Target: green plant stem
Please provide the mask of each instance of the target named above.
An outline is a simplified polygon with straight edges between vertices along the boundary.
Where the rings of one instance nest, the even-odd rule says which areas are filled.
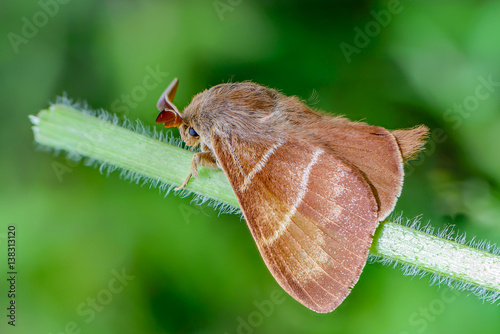
[[[399,224],[391,222],[383,222],[377,232],[378,238],[375,239],[371,249],[372,254],[401,263],[415,266],[419,269],[439,275],[444,278],[448,278],[480,287],[490,291],[500,292],[500,256],[473,248],[463,244],[442,238]]]
[[[37,143],[56,149],[60,149],[134,172],[151,179],[173,185],[180,185],[189,173],[192,152],[177,147],[84,113],[67,105],[54,105],[32,117],[35,139]],[[490,253],[392,222],[383,222],[377,231],[370,252],[386,260],[397,261],[440,276],[495,293],[500,293],[500,256]],[[234,207],[238,207],[238,203],[223,171],[200,168],[199,179],[190,181],[186,189],[195,193]]]
[[[47,110],[42,110],[32,121],[39,124],[34,126],[35,141],[40,144],[57,149],[61,149],[78,155],[87,157],[134,172],[149,178],[169,184],[180,185],[189,173],[191,160],[193,153],[187,150],[174,146],[100,119],[65,105],[53,105]],[[238,203],[224,174],[220,170],[200,169],[200,182],[190,182],[185,189],[200,194],[205,194],[216,200],[229,205],[237,207]]]

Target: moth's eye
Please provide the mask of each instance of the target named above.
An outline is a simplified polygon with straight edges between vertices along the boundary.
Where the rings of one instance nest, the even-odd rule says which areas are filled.
[[[196,131],[192,128],[189,128],[189,134],[194,137],[197,137],[198,135]]]

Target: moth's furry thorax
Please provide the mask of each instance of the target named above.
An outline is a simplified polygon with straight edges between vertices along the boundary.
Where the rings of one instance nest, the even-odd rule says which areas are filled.
[[[182,117],[185,126],[181,128],[181,135],[191,127],[198,133],[202,141],[215,131],[229,134],[233,130],[238,129],[238,133],[244,133],[247,140],[253,141],[257,138],[262,139],[279,136],[285,132],[296,131],[296,126],[313,118],[322,117],[319,113],[313,111],[296,97],[288,97],[273,89],[262,86],[252,82],[242,82],[238,83],[228,83],[215,86],[196,95],[188,106],[183,110]]]

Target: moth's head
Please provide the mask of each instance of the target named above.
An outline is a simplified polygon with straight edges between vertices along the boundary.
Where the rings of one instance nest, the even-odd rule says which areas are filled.
[[[157,106],[161,113],[157,116],[156,123],[164,123],[165,127],[178,127],[182,140],[189,146],[195,146],[200,144],[200,136],[198,132],[198,125],[194,123],[192,118],[187,115],[183,115],[178,111],[177,107],[172,103],[178,86],[178,80],[176,77],[166,89],[159,99]]]

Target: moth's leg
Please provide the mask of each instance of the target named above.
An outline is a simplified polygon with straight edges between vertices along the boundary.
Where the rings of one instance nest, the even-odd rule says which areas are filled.
[[[185,188],[193,175],[196,178],[198,178],[198,166],[201,166],[209,168],[218,168],[216,161],[214,157],[210,151],[200,152],[194,154],[191,163],[191,171],[187,177],[184,182],[180,187],[176,187],[175,190],[179,190]]]

